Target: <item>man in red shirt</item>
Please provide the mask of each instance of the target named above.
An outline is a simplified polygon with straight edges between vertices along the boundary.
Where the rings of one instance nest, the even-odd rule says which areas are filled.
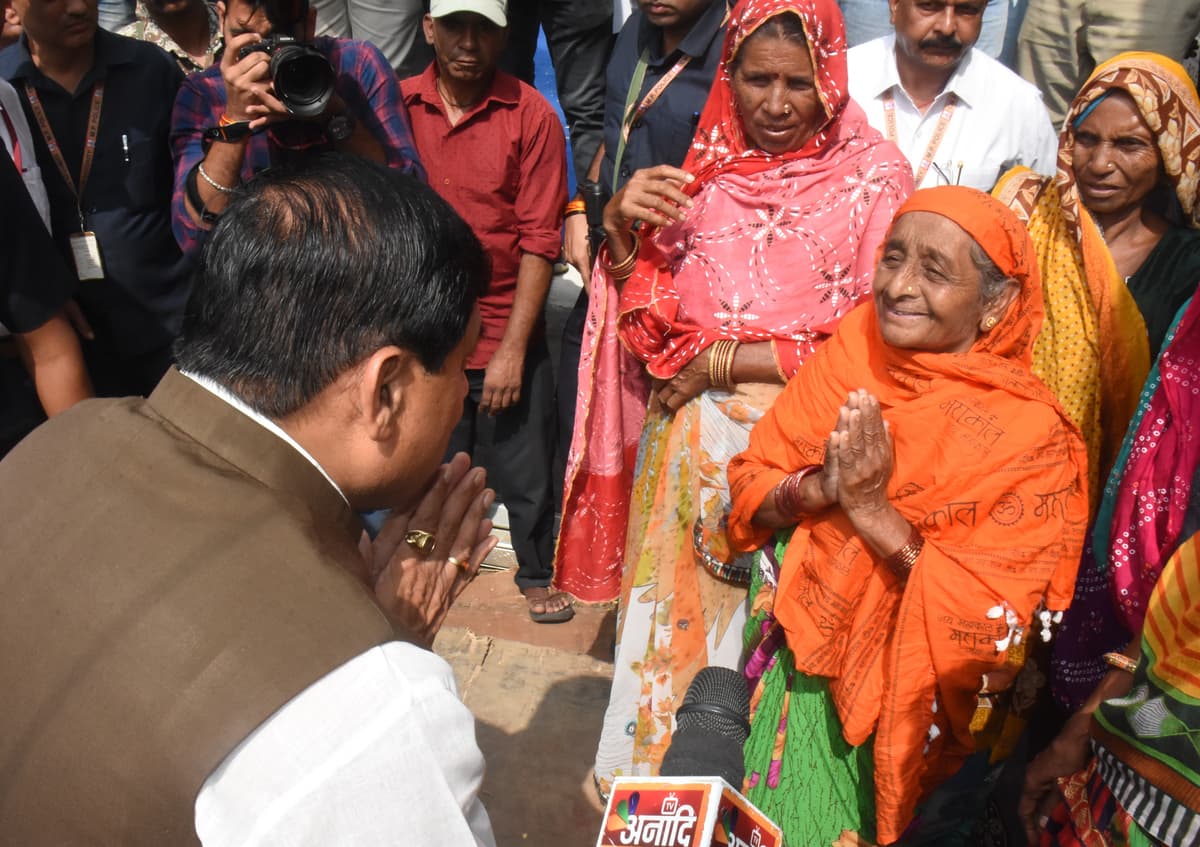
[[[552,451],[555,437],[552,375],[544,337],[543,309],[560,243],[560,231],[566,198],[566,160],[563,128],[553,108],[535,89],[496,69],[508,27],[503,0],[433,0],[423,23],[426,40],[434,47],[435,61],[422,73],[400,83],[418,152],[428,172],[429,182],[472,227],[490,256],[494,273],[491,284],[479,303],[482,319],[481,337],[466,366],[471,389],[449,450],[467,452],[488,470],[488,477],[508,509],[513,546],[518,559],[517,584],[528,600],[531,619],[540,622],[566,621],[574,615],[568,596],[551,591],[553,551]]]

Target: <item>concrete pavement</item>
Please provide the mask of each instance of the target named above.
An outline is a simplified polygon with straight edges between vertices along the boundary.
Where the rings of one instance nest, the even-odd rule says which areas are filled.
[[[575,619],[563,624],[534,624],[528,617],[525,603],[508,573],[482,573],[459,599],[433,646],[453,667],[463,700],[476,717],[477,739],[488,766],[481,795],[490,815],[499,847],[526,845],[585,846],[595,843],[603,812],[593,786],[591,771],[610,685],[615,608],[579,605]]]

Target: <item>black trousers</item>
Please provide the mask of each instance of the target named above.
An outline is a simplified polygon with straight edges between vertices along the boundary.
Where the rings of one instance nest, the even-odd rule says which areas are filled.
[[[586,288],[581,290],[573,307],[563,324],[558,370],[557,391],[558,431],[555,465],[555,502],[561,505],[564,494],[565,465],[573,436],[578,382],[578,371],[583,333],[589,301]]]
[[[501,69],[534,85],[534,55],[536,51],[539,26],[544,29],[556,78],[559,100],[569,127],[573,162],[577,183],[582,182],[603,137],[606,67],[612,43],[612,0],[508,0],[509,32],[507,46],[501,60]]]
[[[485,371],[468,369],[469,393],[464,402],[464,412],[451,437],[447,457],[466,451],[475,463],[487,469],[488,482],[508,510],[512,543],[518,562],[515,582],[522,588],[549,585],[553,574],[553,504],[551,488],[554,446],[554,386],[548,351],[543,341],[531,345],[526,356],[520,400],[517,405],[494,417],[479,411]]]

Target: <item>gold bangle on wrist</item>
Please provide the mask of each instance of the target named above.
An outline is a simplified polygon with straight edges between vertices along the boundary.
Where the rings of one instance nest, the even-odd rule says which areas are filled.
[[[1109,652],[1102,655],[1103,661],[1115,668],[1126,672],[1130,674],[1134,674],[1138,666],[1138,662],[1118,652]]]
[[[711,387],[723,390],[731,390],[736,386],[733,377],[733,365],[739,343],[735,340],[721,339],[712,344],[709,351],[708,368],[709,383]]]
[[[918,559],[924,544],[924,538],[916,527],[912,525],[908,539],[903,546],[890,555],[884,558],[884,563],[898,575],[905,576],[910,572]]]
[[[576,198],[566,204],[564,211],[564,215],[570,215],[576,213],[582,213],[586,212],[586,206],[584,200]]]
[[[609,277],[617,281],[623,281],[631,277],[636,266],[641,243],[638,234],[630,232],[633,241],[630,251],[626,258],[614,265],[606,263],[602,257],[599,263],[601,267]]]

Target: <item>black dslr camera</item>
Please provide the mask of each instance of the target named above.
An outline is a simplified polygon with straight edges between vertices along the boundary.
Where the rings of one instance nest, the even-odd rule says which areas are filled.
[[[324,112],[333,93],[336,78],[334,70],[325,56],[310,45],[289,36],[271,33],[261,41],[242,48],[239,53],[239,61],[256,52],[266,53],[270,58],[269,71],[275,94],[291,113],[302,118],[316,117]]]

